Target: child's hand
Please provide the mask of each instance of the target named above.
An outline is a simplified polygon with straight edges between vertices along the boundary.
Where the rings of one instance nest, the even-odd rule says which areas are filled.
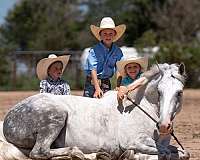
[[[120,86],[120,87],[117,94],[117,98],[120,99],[124,99],[125,96],[128,92],[128,88],[125,86]]]
[[[96,89],[94,94],[93,97],[96,98],[102,98],[103,94],[103,91],[99,88],[97,89]]]

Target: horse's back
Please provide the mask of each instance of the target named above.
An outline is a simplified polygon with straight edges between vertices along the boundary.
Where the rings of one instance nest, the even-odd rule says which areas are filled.
[[[16,145],[20,147],[27,148],[31,148],[35,145],[36,136],[41,129],[46,127],[50,124],[56,124],[58,120],[59,121],[65,121],[66,115],[67,114],[61,107],[57,107],[56,103],[52,100],[50,95],[46,94],[39,94],[27,98],[22,101],[12,108],[7,114],[4,119],[3,127],[3,131],[4,135],[8,142],[14,143]]]

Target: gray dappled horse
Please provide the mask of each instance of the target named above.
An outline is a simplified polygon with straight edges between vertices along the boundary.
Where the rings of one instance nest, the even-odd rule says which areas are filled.
[[[98,159],[98,157],[108,159],[134,159],[138,160],[143,159],[148,160],[169,159],[174,160],[185,159],[189,159],[189,155],[186,151],[180,150],[175,147],[169,145],[170,141],[170,131],[172,128],[172,121],[181,108],[182,103],[182,95],[184,84],[184,74],[185,70],[184,65],[177,65],[159,64],[160,71],[149,78],[147,71],[146,76],[150,79],[146,86],[140,88],[137,94],[130,94],[130,97],[155,119],[158,121],[159,130],[153,121],[139,109],[133,106],[129,100],[124,99],[122,105],[124,106],[118,106],[117,91],[110,91],[106,93],[102,99],[89,98],[69,95],[63,96],[48,94],[38,94],[27,98],[19,103],[10,110],[5,117],[3,125],[3,131],[6,141],[2,137],[0,153],[2,159],[4,158],[2,153],[7,149],[7,154],[11,153],[13,148],[18,152],[22,152],[30,157],[34,159],[46,159],[64,155],[81,159]]]

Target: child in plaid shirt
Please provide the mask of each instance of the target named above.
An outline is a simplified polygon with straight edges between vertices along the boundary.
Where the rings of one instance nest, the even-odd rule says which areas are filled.
[[[68,62],[70,56],[69,55],[61,56],[57,57],[56,55],[52,54],[47,57],[49,58],[45,58],[39,61],[37,65],[37,74],[39,79],[41,80],[40,85],[40,93],[49,93],[57,95],[70,95],[70,87],[66,81],[61,78],[61,77],[66,66]]]

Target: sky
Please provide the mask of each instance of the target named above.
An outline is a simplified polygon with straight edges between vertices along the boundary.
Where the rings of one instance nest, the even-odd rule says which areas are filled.
[[[0,0],[0,23],[1,25],[4,21],[4,19],[7,14],[10,8],[11,9],[13,6],[17,1],[18,0]]]

